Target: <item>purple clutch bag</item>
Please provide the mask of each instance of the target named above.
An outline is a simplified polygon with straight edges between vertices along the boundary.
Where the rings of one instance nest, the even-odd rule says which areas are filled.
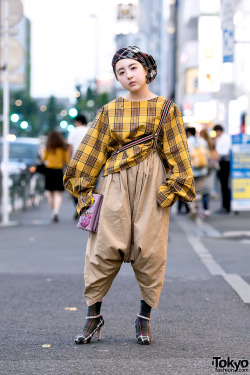
[[[92,194],[93,200],[91,204],[81,215],[78,222],[77,227],[83,230],[89,231],[92,232],[97,232],[100,213],[102,203],[103,199],[103,196],[99,194]]]

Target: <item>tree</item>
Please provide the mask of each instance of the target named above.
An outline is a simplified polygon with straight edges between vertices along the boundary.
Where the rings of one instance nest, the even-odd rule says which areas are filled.
[[[110,101],[109,93],[107,92],[100,93],[98,92],[95,84],[93,81],[89,81],[88,84],[87,90],[85,95],[82,94],[77,98],[75,107],[78,111],[79,112],[83,112],[87,115],[89,120],[93,120],[93,119],[96,114],[96,113],[102,106]],[[76,90],[80,92],[81,87],[78,85],[77,87],[76,85]]]
[[[56,128],[58,124],[57,115],[59,111],[59,107],[54,96],[51,96],[48,101],[47,106],[46,116],[47,118],[48,130],[52,130]]]
[[[36,101],[25,91],[10,91],[10,117],[13,113],[17,113],[21,119],[16,123],[12,123],[10,120],[10,133],[13,133],[19,136],[36,136],[39,132],[38,108]],[[19,126],[22,121],[26,121],[29,125],[27,129],[23,129]]]

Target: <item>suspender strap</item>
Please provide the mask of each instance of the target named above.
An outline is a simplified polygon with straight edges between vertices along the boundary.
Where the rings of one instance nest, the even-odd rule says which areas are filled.
[[[159,134],[160,134],[161,129],[167,115],[170,107],[172,103],[170,100],[166,100],[164,106],[162,113],[160,122],[154,137],[155,138],[153,146],[153,148],[156,148]]]
[[[163,122],[164,122],[167,115],[170,107],[172,103],[170,100],[166,100],[164,104],[163,110],[162,112],[161,119],[156,132],[155,134],[151,134],[143,137],[134,141],[130,142],[127,144],[116,150],[112,153],[111,157],[127,149],[147,141],[154,139],[153,148],[156,148],[158,139],[162,126]]]

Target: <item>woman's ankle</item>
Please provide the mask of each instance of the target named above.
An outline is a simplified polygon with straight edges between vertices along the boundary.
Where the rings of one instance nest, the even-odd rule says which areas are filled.
[[[145,317],[149,319],[150,319],[150,316],[152,307],[149,305],[143,300],[141,300],[140,311],[139,315],[143,317]]]
[[[99,316],[100,314],[102,302],[96,302],[96,303],[90,306],[88,306],[88,311],[87,315],[88,317],[95,316]]]

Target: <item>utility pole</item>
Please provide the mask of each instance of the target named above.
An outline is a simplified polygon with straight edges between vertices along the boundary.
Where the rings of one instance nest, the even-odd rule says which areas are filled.
[[[8,208],[9,202],[9,188],[8,184],[9,176],[8,166],[9,154],[9,146],[8,142],[7,137],[9,133],[9,69],[8,65],[9,59],[8,53],[9,31],[9,0],[4,0],[4,49],[3,82],[3,156],[2,179],[2,189],[3,193],[2,206],[2,225],[9,225],[9,212]]]
[[[95,48],[94,57],[95,61],[94,62],[94,79],[93,77],[94,88],[93,93],[94,91],[94,110],[96,113],[98,109],[97,100],[97,95],[98,97],[97,90],[98,81],[99,67],[99,22],[98,15],[96,14],[90,14],[90,18],[94,19],[95,22],[94,23],[95,28],[94,33],[95,37],[94,44]]]

